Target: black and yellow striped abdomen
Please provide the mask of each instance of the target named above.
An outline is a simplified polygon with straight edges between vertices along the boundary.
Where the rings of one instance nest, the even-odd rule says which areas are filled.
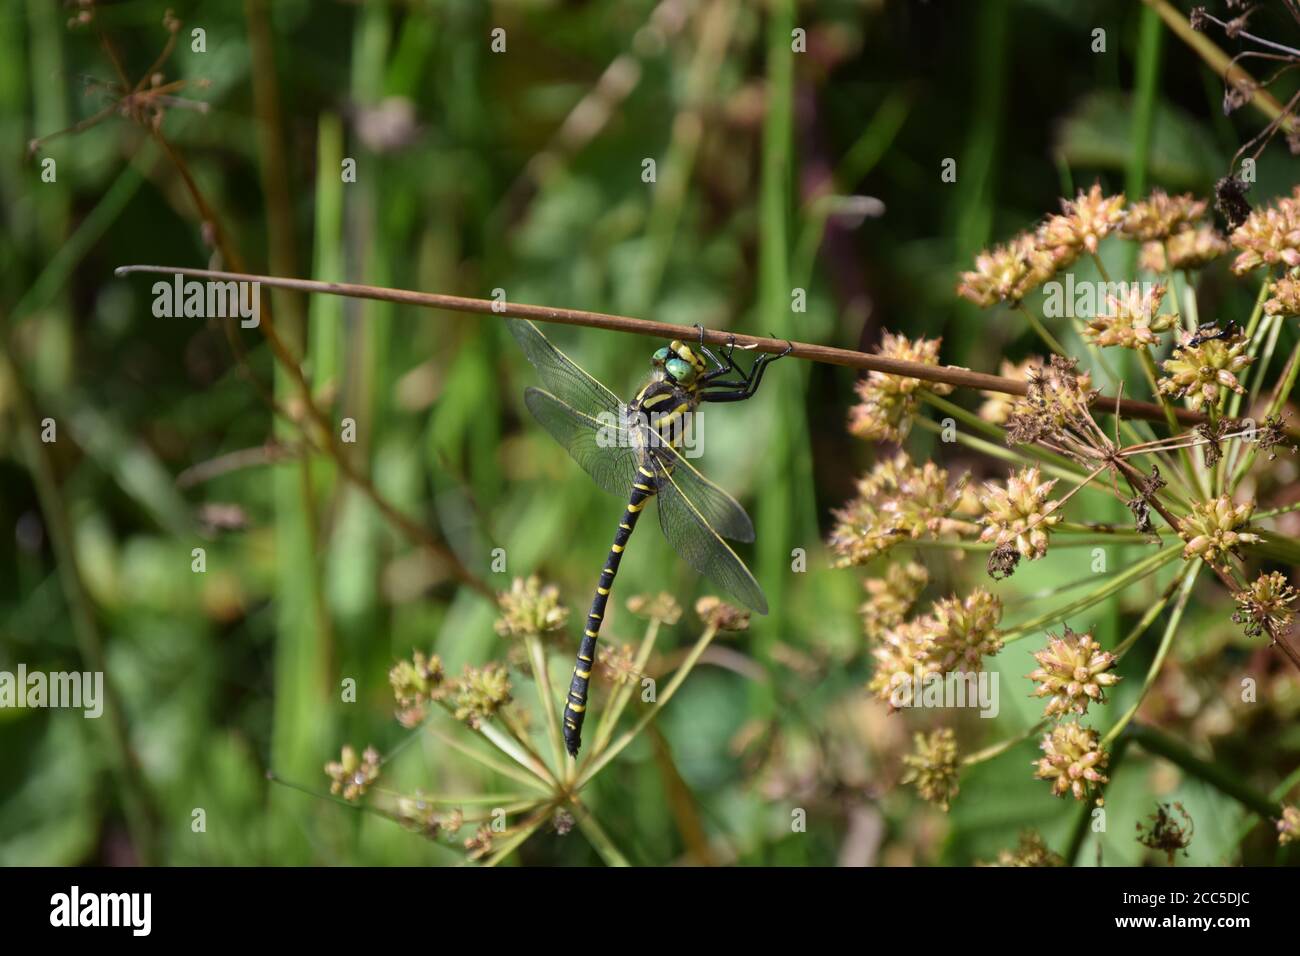
[[[625,548],[642,510],[656,491],[654,475],[642,467],[631,490],[630,496],[600,577],[587,620],[574,669],[563,717],[563,731],[566,747],[570,755],[576,756],[581,744],[581,731],[587,707],[589,686],[595,659],[597,643],[609,596]]]

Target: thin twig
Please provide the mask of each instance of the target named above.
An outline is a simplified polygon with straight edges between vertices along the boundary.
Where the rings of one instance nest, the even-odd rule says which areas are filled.
[[[146,265],[125,265],[114,270],[118,276],[142,273],[176,275],[221,281],[255,281],[270,287],[313,293],[333,294],[472,314],[491,315],[628,332],[663,339],[698,340],[701,332],[693,327],[594,312],[363,285],[181,267]],[[733,342],[739,348],[772,354],[784,353],[789,346],[791,356],[817,362],[1014,395],[1027,395],[1028,382],[951,366],[929,365],[859,351],[706,329],[703,333],[705,344],[726,345]],[[1164,422],[1164,411],[1154,403],[1126,399],[1119,402],[1119,410],[1125,417]],[[1204,414],[1181,408],[1176,410],[1179,421],[1194,425],[1208,420]],[[1111,401],[1101,396],[1097,402],[1109,409]]]

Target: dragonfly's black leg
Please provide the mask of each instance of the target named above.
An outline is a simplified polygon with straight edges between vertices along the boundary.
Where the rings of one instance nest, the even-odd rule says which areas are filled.
[[[714,382],[711,386],[719,391],[704,391],[701,396],[702,400],[712,402],[726,402],[746,400],[755,394],[760,384],[766,367],[772,362],[784,357],[793,351],[793,344],[787,342],[787,347],[783,352],[776,354],[767,353],[760,355],[747,375],[741,370],[737,370],[742,377],[744,383]]]
[[[698,348],[699,352],[713,363],[715,368],[702,377],[704,381],[720,376],[734,369],[734,364],[730,363],[729,355],[726,363],[719,359],[715,353],[705,345],[705,328],[697,322],[694,327],[699,330]],[[734,336],[730,336],[730,343],[734,345]]]

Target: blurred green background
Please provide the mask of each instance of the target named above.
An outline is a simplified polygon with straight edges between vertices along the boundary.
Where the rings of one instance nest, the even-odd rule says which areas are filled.
[[[977,250],[1030,224],[1093,179],[1137,195],[1154,185],[1206,194],[1263,119],[1248,108],[1224,118],[1221,81],[1136,0],[752,3],[729,0],[106,3],[72,27],[78,9],[47,0],[14,0],[0,10],[0,315],[7,358],[0,379],[0,669],[105,669],[121,720],[46,710],[0,710],[0,863],[457,864],[464,853],[325,799],[266,782],[266,771],[323,793],[322,767],[346,742],[390,751],[411,735],[393,721],[387,668],[416,648],[441,653],[451,671],[506,655],[492,604],[384,516],[327,458],[293,454],[305,408],[259,332],[221,327],[151,315],[151,277],[113,278],[124,263],[227,267],[392,286],[625,314],[855,348],[872,347],[883,329],[944,338],[944,360],[984,371],[1038,350],[1021,321],[960,305],[951,290]],[[639,739],[586,796],[632,862],[959,864],[992,858],[1030,824],[1062,850],[1079,812],[1031,777],[1032,740],[969,773],[947,818],[894,785],[912,733],[933,721],[886,713],[865,697],[860,571],[830,571],[822,542],[830,517],[878,452],[844,431],[854,378],[849,370],[787,361],[774,367],[759,398],[712,415],[704,470],[748,506],[759,533],[748,559],[774,610],[712,651],[661,720],[662,747]],[[296,352],[324,417],[358,424],[351,460],[387,499],[496,591],[530,572],[556,583],[576,616],[585,608],[619,511],[526,415],[520,398],[535,377],[498,321],[368,302],[273,294],[275,329]],[[1151,719],[1267,791],[1300,762],[1294,681],[1281,673],[1271,700],[1244,713],[1223,689],[1252,654],[1208,584],[1193,606]],[[1135,751],[1108,792],[1109,832],[1079,862],[1154,860],[1131,837],[1156,800],[1182,800],[1197,822],[1192,863],[1274,862],[1274,840],[1218,793]],[[605,331],[551,329],[555,341],[617,392],[635,388],[658,342]],[[687,609],[706,591],[649,525],[635,536],[611,606],[636,593],[670,590]],[[1027,730],[1039,707],[1021,695],[1034,641],[996,658],[1005,686],[998,720],[963,719],[957,734],[972,749]],[[384,770],[387,786],[469,792],[483,781],[435,740],[419,738]],[[1026,595],[1078,578],[1077,552],[1059,551],[998,587],[1011,612],[1027,616]],[[544,833],[515,857],[522,863],[598,863],[582,836]],[[1201,316],[1245,314],[1254,297],[1220,270],[1206,273]],[[1280,143],[1262,156],[1253,202],[1290,190],[1295,162]],[[980,581],[983,561],[927,556],[937,595]],[[1146,590],[1106,604],[1089,623],[1113,641],[1150,599]],[[999,474],[1002,466],[948,447],[937,457],[952,473]],[[155,69],[166,91],[122,102],[118,66],[133,86]],[[879,198],[885,213],[862,221],[839,196]],[[690,611],[662,643],[666,655],[695,636]],[[634,640],[637,621],[614,612],[604,638]],[[174,52],[161,64],[167,6],[181,22]],[[1262,13],[1255,26],[1294,39],[1289,20]],[[35,422],[56,420],[57,442],[33,441]],[[108,108],[102,122],[26,147]],[[808,810],[808,833],[791,833],[791,808]],[[808,572],[790,573],[792,549],[807,549]],[[933,436],[917,431],[909,448],[924,459]],[[191,571],[193,548],[206,549],[206,573]],[[356,680],[356,703],[340,701],[343,679]],[[793,288],[807,290],[807,311],[791,310]],[[806,52],[791,52],[793,28],[806,30]],[[656,183],[642,182],[643,159],[656,160]],[[356,182],[341,182],[343,160],[356,160]],[[206,833],[192,832],[193,809],[206,811]],[[1141,650],[1124,671],[1145,672]]]

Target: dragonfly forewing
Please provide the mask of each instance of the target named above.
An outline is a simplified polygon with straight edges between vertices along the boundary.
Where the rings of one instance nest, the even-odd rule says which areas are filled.
[[[598,420],[610,415],[617,421],[621,415],[621,404],[617,396],[576,364],[550,342],[531,321],[508,319],[506,325],[529,361],[537,370],[548,390],[552,395],[581,413]]]
[[[658,461],[661,469],[671,473],[678,489],[696,508],[706,523],[724,538],[747,543],[754,541],[755,534],[752,522],[745,510],[731,495],[702,475],[675,449],[667,444],[652,448],[652,454]]]
[[[636,477],[638,459],[621,421],[612,424],[606,416],[600,420],[582,412],[546,391],[531,387],[525,391],[525,404],[536,419],[585,471],[608,493],[626,497]]]

